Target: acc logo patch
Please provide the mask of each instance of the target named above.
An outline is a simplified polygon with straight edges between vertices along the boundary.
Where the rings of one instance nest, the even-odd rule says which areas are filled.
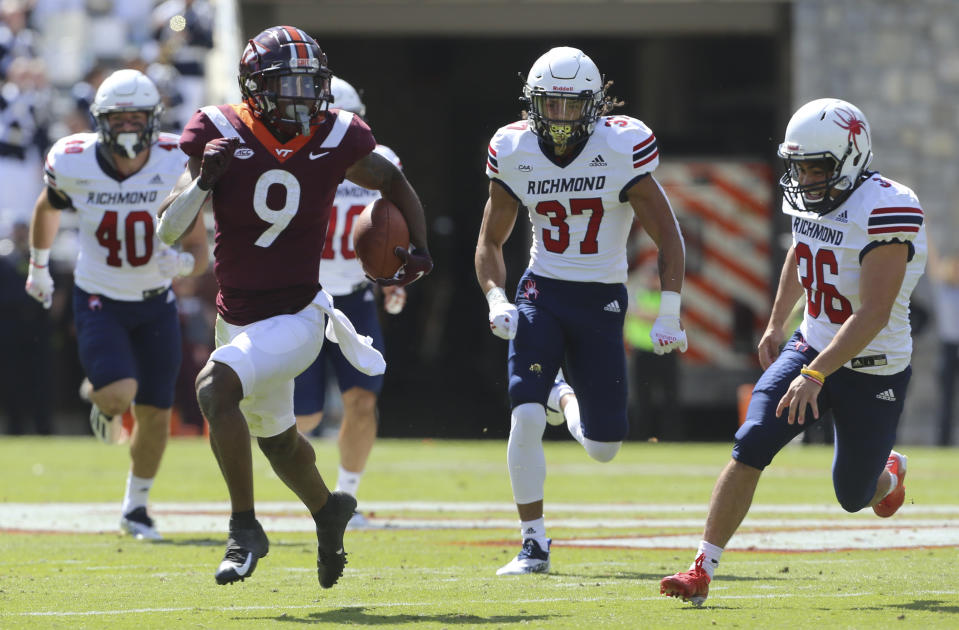
[[[234,151],[234,157],[241,159],[248,159],[254,155],[254,150],[246,146],[241,146]]]

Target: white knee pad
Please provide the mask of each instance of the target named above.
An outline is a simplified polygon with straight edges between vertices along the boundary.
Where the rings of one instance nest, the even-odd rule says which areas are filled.
[[[622,442],[600,442],[584,438],[583,445],[588,455],[594,460],[605,463],[611,461],[616,455],[622,446]]]
[[[542,438],[546,424],[546,413],[543,405],[536,403],[525,403],[516,407],[511,414],[511,428],[507,451],[508,468],[515,502],[519,504],[529,504],[543,499],[546,470],[545,456],[542,442]]]

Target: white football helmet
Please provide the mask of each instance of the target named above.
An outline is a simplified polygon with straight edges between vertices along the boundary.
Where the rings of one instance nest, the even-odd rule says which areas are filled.
[[[838,207],[861,182],[861,178],[872,159],[870,127],[864,115],[858,107],[841,99],[828,98],[811,101],[797,110],[787,125],[784,142],[779,145],[778,155],[785,160],[787,169],[779,184],[788,203],[795,209],[825,214]],[[832,171],[824,181],[806,185],[799,184],[797,165],[799,161],[824,161]]]
[[[363,118],[365,118],[366,108],[357,90],[350,83],[333,75],[331,85],[331,91],[333,95],[333,105],[340,109],[352,112]]]
[[[162,110],[159,93],[153,81],[138,70],[130,69],[122,69],[114,72],[103,81],[98,88],[90,110],[95,120],[100,141],[117,154],[123,154],[132,159],[155,141],[159,131],[159,117]],[[147,113],[147,124],[140,132],[113,133],[107,121],[108,114],[129,111],[143,111]]]
[[[555,47],[540,57],[530,69],[523,92],[523,100],[527,106],[528,118],[532,131],[547,144],[558,146],[576,145],[589,137],[607,104],[603,77],[594,62],[579,49],[568,47]]]

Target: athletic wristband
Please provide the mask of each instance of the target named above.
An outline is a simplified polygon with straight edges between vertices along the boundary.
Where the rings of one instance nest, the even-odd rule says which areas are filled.
[[[159,219],[157,227],[157,236],[165,244],[172,245],[188,230],[212,191],[199,189],[197,179],[194,179],[167,208],[163,215]]]
[[[49,263],[50,249],[48,248],[38,248],[30,247],[30,264],[38,268],[47,267]]]
[[[504,303],[508,303],[509,301],[503,288],[499,287],[495,287],[486,292],[486,297],[489,307],[491,308],[497,304]]]
[[[808,380],[813,381],[817,383],[821,386],[823,386],[826,378],[824,374],[821,372],[804,366],[799,373]]]
[[[678,319],[680,316],[680,308],[681,298],[680,293],[672,291],[661,291],[660,305],[659,310],[659,316],[673,317]]]

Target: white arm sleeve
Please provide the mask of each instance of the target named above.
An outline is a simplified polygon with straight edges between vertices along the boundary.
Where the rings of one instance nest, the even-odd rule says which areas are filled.
[[[200,189],[197,184],[197,179],[194,179],[182,193],[173,201],[160,218],[157,227],[157,236],[165,244],[172,245],[187,231],[212,191]]]

